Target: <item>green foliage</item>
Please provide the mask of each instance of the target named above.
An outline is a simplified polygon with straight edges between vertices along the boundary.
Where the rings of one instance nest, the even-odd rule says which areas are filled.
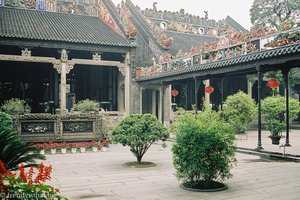
[[[267,125],[267,129],[271,132],[272,135],[279,135],[285,127],[284,119],[286,108],[286,101],[285,97],[281,96],[277,95],[279,96],[273,96],[265,98],[261,103],[261,109],[262,113],[266,118]],[[300,110],[299,102],[295,99],[291,98],[289,98],[289,118],[292,119],[296,119]]]
[[[2,127],[2,129],[11,129],[13,128],[12,124],[12,120],[11,116],[3,112],[0,112],[0,127]]]
[[[26,163],[26,167],[31,166],[36,166],[35,161],[35,159],[45,159],[45,157],[44,156],[39,154],[40,153],[34,153],[29,155],[28,152],[33,151],[37,151],[37,148],[33,147],[28,147],[21,139],[18,133],[15,132],[12,127],[12,122],[8,116],[3,113],[0,112],[0,121],[1,119],[0,128],[0,160],[5,164],[6,168],[10,170],[14,170],[17,169],[19,164],[23,162]]]
[[[244,132],[246,131],[249,124],[255,119],[257,111],[257,108],[254,100],[246,94],[241,91],[239,91],[239,92],[233,95],[227,97],[227,98],[224,104],[224,115],[227,121],[229,122],[236,132]]]
[[[98,111],[101,107],[99,102],[92,100],[86,99],[81,101],[80,101],[76,104],[75,109],[75,110],[83,112],[96,111]]]
[[[1,110],[6,113],[12,115],[18,114],[20,115],[28,113],[32,112],[31,111],[31,107],[27,104],[25,100],[21,100],[16,98],[13,98],[9,100],[4,102],[5,103],[1,106]]]
[[[67,200],[67,198],[61,195],[58,190],[52,189],[54,188],[50,185],[44,184],[43,183],[39,184],[31,184],[24,182],[21,178],[17,178],[12,176],[7,176],[3,178],[4,186],[8,193],[6,198],[9,199],[19,200],[30,199],[36,199],[43,200],[54,199]],[[0,193],[3,194],[5,193]]]
[[[230,169],[235,161],[234,157],[236,148],[234,145],[234,140],[235,136],[233,131],[229,124],[225,123],[218,113],[207,108],[206,110],[197,115],[190,114],[185,112],[180,115],[178,121],[176,121],[173,129],[176,135],[175,141],[172,148],[173,156],[173,163],[176,170],[176,174],[177,178],[185,183],[195,183],[203,181],[209,183],[215,180],[222,180],[231,177]]]
[[[280,24],[281,24],[290,20],[295,21],[300,14],[299,9],[300,11],[300,5],[299,0],[284,0],[286,1],[278,0],[254,0],[253,4],[250,10],[251,22],[254,25],[262,27],[266,27],[275,28],[279,31],[281,29]]]
[[[153,143],[159,140],[165,141],[169,135],[166,128],[158,121],[156,117],[150,114],[134,114],[127,117],[119,124],[113,129],[111,140],[115,143],[120,143],[125,146],[129,146],[131,151],[136,157],[138,163],[141,163],[142,157]]]
[[[261,109],[262,113],[266,118],[267,120],[272,119],[276,119],[282,121],[284,120],[284,117],[286,109],[286,99],[284,96],[280,96],[278,95],[276,96],[271,96],[264,99],[261,103]],[[289,98],[289,118],[292,119],[296,119],[300,110],[299,101],[293,98]]]
[[[278,137],[285,128],[285,123],[280,121],[281,120],[274,119],[270,119],[268,120],[267,121],[267,128],[271,133],[271,134],[275,136],[276,135],[278,135]]]

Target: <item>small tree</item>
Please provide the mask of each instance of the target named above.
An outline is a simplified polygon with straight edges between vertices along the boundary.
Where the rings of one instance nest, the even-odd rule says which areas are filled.
[[[201,189],[218,189],[214,187],[218,184],[214,181],[223,180],[231,176],[230,169],[235,161],[234,157],[236,148],[234,145],[234,134],[232,128],[222,120],[222,119],[217,112],[211,110],[202,112],[196,116],[189,113],[182,113],[178,121],[176,121],[174,130],[176,134],[175,142],[172,149],[173,155],[173,164],[176,170],[176,174],[178,179],[183,181],[183,185],[188,188]]]
[[[248,125],[252,122],[256,115],[256,105],[254,100],[242,91],[239,91],[239,92],[233,95],[227,97],[224,108],[224,115],[227,121],[229,122],[236,132],[245,132],[247,129]]]
[[[120,143],[124,146],[129,146],[132,153],[136,156],[138,164],[141,164],[142,158],[149,148],[153,143],[159,140],[165,141],[169,135],[166,128],[158,121],[156,117],[150,114],[134,114],[127,117],[118,125],[113,129],[111,140],[116,143]]]

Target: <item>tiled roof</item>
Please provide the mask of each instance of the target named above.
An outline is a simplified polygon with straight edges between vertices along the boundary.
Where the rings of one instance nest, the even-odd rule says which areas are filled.
[[[257,52],[248,53],[248,54],[228,59],[219,60],[217,61],[204,64],[201,64],[183,68],[182,69],[166,71],[159,73],[136,78],[136,81],[146,81],[168,77],[176,76],[180,76],[180,75],[194,72],[198,72],[207,70],[216,69],[222,69],[231,67],[234,65],[236,65],[250,62],[279,57],[291,54],[300,53],[300,45],[299,43],[297,44],[291,45],[275,48],[274,49]]]
[[[41,40],[63,42],[92,44],[116,46],[131,47],[135,46],[135,44],[131,43],[124,37],[116,33],[107,25],[103,21],[96,17],[61,13],[55,13],[42,11],[12,8],[0,7],[0,38],[13,38],[24,39]]]
[[[242,32],[244,34],[248,33],[247,32],[247,30],[236,21],[231,17],[229,16],[227,16],[225,20],[226,22],[227,23],[231,26],[237,31]]]

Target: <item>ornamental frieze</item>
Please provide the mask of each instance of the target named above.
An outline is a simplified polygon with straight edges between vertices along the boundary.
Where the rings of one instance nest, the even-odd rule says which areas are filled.
[[[54,131],[54,122],[21,122],[21,134],[40,134],[53,133]]]

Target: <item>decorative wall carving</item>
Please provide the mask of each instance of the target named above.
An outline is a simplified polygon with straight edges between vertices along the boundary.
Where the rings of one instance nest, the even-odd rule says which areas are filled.
[[[28,50],[28,48],[23,49],[25,50],[21,50],[21,55],[25,57],[28,57],[26,56],[30,57],[31,56],[31,52],[32,51]]]
[[[99,53],[94,53],[96,54],[93,54],[92,59],[93,60],[97,61],[101,60],[101,55],[97,54]]]
[[[91,121],[63,121],[63,133],[75,133],[89,132],[93,132],[93,122]]]
[[[53,133],[54,129],[54,122],[21,122],[21,134],[38,134]]]

